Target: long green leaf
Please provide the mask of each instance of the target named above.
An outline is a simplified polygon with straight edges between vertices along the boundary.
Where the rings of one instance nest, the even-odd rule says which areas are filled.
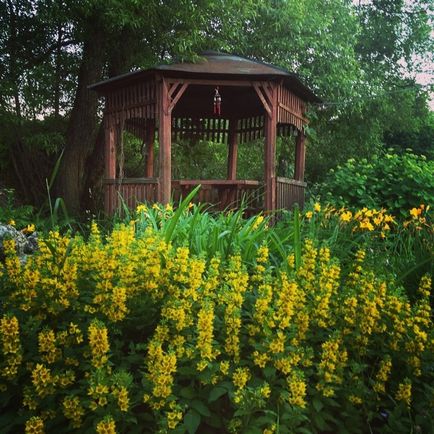
[[[293,212],[294,231],[294,235],[293,239],[294,243],[295,267],[297,271],[298,270],[301,264],[301,244],[300,221],[300,214],[298,206],[295,206]]]
[[[197,193],[201,186],[199,185],[193,189],[180,204],[178,208],[171,219],[166,231],[165,238],[166,243],[171,242],[174,232],[181,215],[188,206],[192,199]]]

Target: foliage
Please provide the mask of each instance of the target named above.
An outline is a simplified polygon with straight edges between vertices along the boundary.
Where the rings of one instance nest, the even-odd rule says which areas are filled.
[[[319,192],[324,201],[332,203],[338,207],[346,206],[355,208],[364,207],[384,208],[397,216],[406,217],[407,210],[423,204],[434,203],[434,161],[407,152],[401,155],[390,153],[381,154],[375,157],[370,161],[363,159],[358,160],[350,159],[343,165],[331,171],[324,183],[320,187]]]
[[[336,209],[333,205],[322,206],[317,203],[306,208],[302,228],[304,236],[325,243],[330,249],[333,255],[339,259],[343,270],[348,271],[347,264],[351,263],[352,256],[357,248],[364,246],[370,253],[365,260],[371,268],[375,268],[377,275],[386,279],[388,275],[392,275],[398,283],[403,284],[407,295],[412,299],[417,292],[417,283],[425,273],[434,273],[434,224],[433,211],[430,207],[423,204],[408,211],[405,219],[395,217],[384,209],[366,208],[356,210],[347,208]],[[281,223],[286,226],[286,219]]]
[[[14,225],[12,226],[24,227],[33,222],[34,216],[34,211],[32,206],[28,205],[17,206],[14,195],[14,190],[10,189],[0,189],[0,223],[6,223]]]
[[[303,214],[288,215],[273,228],[261,215],[244,220],[239,212],[214,217],[189,202],[190,196],[177,208],[141,205],[125,223],[118,223],[104,237],[95,223],[88,238],[55,232],[40,235],[40,250],[23,264],[16,256],[13,242],[5,241],[6,259],[0,266],[0,344],[0,415],[0,430],[6,433],[24,429],[28,432],[147,432],[340,433],[429,431],[432,425],[434,333],[430,303],[431,279],[426,274],[410,298],[393,276],[393,263],[378,262],[380,255],[389,255],[398,244],[396,237],[422,235],[431,250],[434,228],[428,208],[412,209],[407,223],[399,223],[387,211],[334,209],[316,204]],[[338,258],[335,254],[345,245],[348,250]]]

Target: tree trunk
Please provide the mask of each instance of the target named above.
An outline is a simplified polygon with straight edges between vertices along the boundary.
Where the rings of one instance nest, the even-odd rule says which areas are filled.
[[[104,31],[96,20],[88,35],[88,39],[84,42],[82,59],[78,79],[78,85],[75,99],[67,131],[65,151],[62,160],[58,176],[56,193],[63,198],[69,211],[74,214],[80,211],[80,201],[85,183],[85,171],[87,157],[93,152],[98,126],[98,119],[97,115],[98,105],[98,98],[96,93],[86,87],[100,80],[102,76],[105,58]]]
[[[57,35],[55,57],[55,66],[54,89],[54,115],[56,118],[59,117],[60,111],[60,101],[61,89],[60,91],[61,83],[61,68],[62,44],[63,30],[60,24],[57,27]]]
[[[95,213],[103,207],[103,190],[102,179],[104,175],[104,119],[99,126],[93,150],[86,162],[85,179],[81,200],[85,209]],[[115,42],[111,40],[108,64],[108,74],[109,78],[128,72],[134,63],[134,56],[139,48],[137,44],[138,37],[133,33],[123,30]]]

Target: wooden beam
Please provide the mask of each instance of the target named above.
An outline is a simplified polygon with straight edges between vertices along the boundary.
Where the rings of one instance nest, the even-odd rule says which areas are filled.
[[[257,94],[261,101],[264,108],[268,114],[269,117],[273,116],[272,115],[272,109],[270,106],[271,102],[271,100],[269,105],[269,103],[266,99],[258,83],[253,83],[253,86]]]
[[[149,178],[153,178],[154,174],[154,151],[155,129],[155,124],[153,120],[149,120],[146,129],[146,160],[145,177]]]
[[[182,84],[179,90],[176,95],[171,101],[168,109],[170,114],[172,112],[176,104],[182,96],[187,88],[188,87],[188,83],[183,83],[185,84]],[[171,98],[171,96],[168,97]]]
[[[270,101],[271,103],[272,99],[272,94],[269,88],[269,83],[265,82],[262,82],[261,85],[266,96],[269,102]]]
[[[228,149],[228,171],[227,176],[228,180],[236,180],[237,164],[238,145],[237,138],[237,126],[238,120],[234,118],[229,120],[229,126]]]
[[[276,156],[276,145],[277,113],[277,88],[271,83],[271,95],[272,99],[270,102],[271,115],[265,117],[265,141],[264,170],[265,192],[265,211],[274,211],[276,208]]]
[[[287,106],[281,103],[278,103],[279,107],[301,120],[306,124],[308,123],[308,120],[302,116],[296,113]]]
[[[159,118],[159,169],[159,193],[158,197],[160,202],[164,204],[169,203],[171,194],[171,115],[168,109],[169,105],[168,84],[166,80],[162,78],[159,90],[159,108],[158,112]]]
[[[116,129],[114,124],[114,118],[110,116],[107,116],[105,122],[105,144],[104,148],[105,152],[105,179],[116,179]],[[113,211],[112,202],[114,198],[112,198],[112,190],[106,186],[105,191],[105,210],[106,214],[110,215]]]
[[[167,79],[168,84],[180,83],[184,84],[184,83],[196,85],[219,86],[231,86],[248,87],[252,87],[252,82],[247,80],[218,80],[196,79]]]
[[[298,135],[296,139],[295,162],[295,170],[294,179],[298,181],[304,181],[305,163],[305,136],[303,131],[299,130]]]

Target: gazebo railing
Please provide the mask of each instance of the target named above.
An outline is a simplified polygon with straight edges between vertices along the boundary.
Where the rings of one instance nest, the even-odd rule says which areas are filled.
[[[128,208],[135,209],[138,203],[149,202],[156,202],[158,198],[158,178],[127,178],[125,179],[109,179],[104,181],[105,187],[105,195],[106,211],[109,215],[113,214],[120,204],[122,200]]]
[[[259,181],[253,180],[173,180],[172,185],[172,198],[177,203],[181,197],[186,197],[191,190],[200,184],[201,188],[193,201],[197,203],[206,203],[215,206],[215,209],[221,211],[227,209],[239,209],[243,203],[250,214],[263,210],[263,185]],[[107,214],[113,214],[122,202],[130,209],[134,209],[138,203],[146,202],[151,203],[158,201],[158,190],[159,184],[157,178],[127,178],[125,179],[111,179],[105,180],[105,196],[106,210]],[[276,178],[276,203],[277,209],[291,209],[296,202],[303,208],[306,183],[301,181],[280,177]]]
[[[260,188],[261,182],[254,180],[174,180],[172,184],[173,200],[177,201],[182,197],[186,197],[190,191],[198,185],[202,185],[193,201],[196,203],[206,203],[215,206],[215,209],[221,211],[227,209],[239,209],[243,203],[246,207],[259,210],[263,207]]]
[[[307,185],[305,182],[287,178],[281,177],[277,177],[276,182],[276,186],[277,190],[276,194],[277,204],[277,209],[290,209],[297,203],[301,209],[304,205],[305,189]]]

